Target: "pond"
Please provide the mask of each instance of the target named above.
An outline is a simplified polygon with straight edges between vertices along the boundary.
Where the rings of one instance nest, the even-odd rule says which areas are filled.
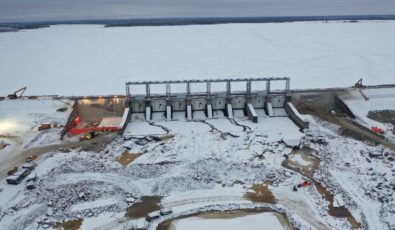
[[[270,229],[292,229],[285,215],[269,210],[266,209],[262,210],[243,210],[223,212],[211,212],[200,214],[165,222],[159,225],[157,229],[162,230],[199,230],[203,229],[207,230],[228,229],[226,230],[241,229],[255,230]]]

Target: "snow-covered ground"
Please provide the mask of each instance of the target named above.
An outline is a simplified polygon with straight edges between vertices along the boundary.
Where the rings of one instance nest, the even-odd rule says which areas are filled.
[[[26,190],[24,181],[18,185],[7,185],[5,180],[0,181],[0,229],[39,229],[57,226],[67,220],[79,220],[81,229],[121,229],[137,219],[128,215],[128,211],[147,196],[158,198],[160,207],[170,208],[175,212],[167,218],[195,214],[202,211],[220,211],[266,207],[285,214],[292,227],[303,229],[350,229],[351,225],[346,218],[338,218],[328,214],[329,203],[315,185],[293,191],[293,187],[306,178],[282,165],[287,158],[303,167],[310,167],[310,163],[300,155],[292,154],[292,148],[285,143],[302,141],[303,146],[312,148],[321,162],[313,177],[335,196],[333,206],[345,206],[364,229],[395,229],[394,160],[389,149],[341,136],[337,126],[309,116],[310,128],[303,133],[288,117],[268,117],[258,110],[258,123],[253,123],[239,111],[235,110],[233,119],[227,119],[221,111],[215,111],[213,119],[207,119],[203,112],[193,112],[193,121],[186,121],[184,113],[173,113],[173,121],[167,121],[163,113],[154,113],[152,121],[146,122],[143,114],[133,114],[124,136],[117,138],[102,151],[92,152],[80,149],[57,148],[39,157],[37,167],[33,172],[39,177],[35,190]],[[369,21],[357,23],[332,23],[312,22],[170,27],[106,28],[99,26],[56,26],[49,28],[0,34],[0,73],[1,77],[0,95],[7,94],[25,84],[31,94],[106,94],[123,93],[125,81],[222,77],[291,76],[293,88],[351,86],[362,74],[366,84],[393,83],[394,70],[392,66],[395,50],[392,39],[395,29],[395,21]],[[37,127],[42,123],[64,124],[72,106],[48,98],[37,100],[0,100],[0,139],[9,145],[0,151],[0,162],[4,163],[13,153],[58,142],[60,128],[38,132]],[[388,132],[392,127],[367,118],[367,112],[374,110],[391,109],[395,108],[394,93],[391,89],[361,91],[370,99],[368,101],[356,90],[344,100],[363,125],[384,127]],[[277,227],[279,223],[267,213],[234,218],[231,222],[194,217],[175,221],[176,228],[204,226],[229,225],[252,229],[256,224]],[[264,184],[271,197],[263,203],[250,200],[246,194],[263,195],[252,188]],[[126,152],[139,156],[127,165],[122,165],[117,160]],[[68,107],[67,112],[56,112],[60,107]],[[284,110],[275,110],[276,115],[284,115]],[[152,228],[164,217],[151,224]]]
[[[383,84],[394,83],[395,71],[393,67],[395,50],[393,39],[395,35],[395,21],[362,21],[358,23],[326,22],[305,22],[283,23],[176,26],[105,28],[99,25],[63,25],[47,28],[8,33],[0,33],[0,95],[6,95],[23,86],[28,86],[27,94],[88,95],[123,94],[125,81],[192,79],[194,78],[255,77],[287,76],[292,78],[291,88],[322,88],[352,85],[362,76],[366,84]]]
[[[3,149],[0,150],[0,161],[2,168],[0,169],[2,172],[9,169],[3,167],[12,167],[5,164],[8,162],[13,162],[14,157],[17,157],[18,153],[26,149],[45,146],[51,144],[55,144],[60,143],[60,136],[61,126],[65,124],[71,111],[71,105],[62,102],[48,97],[49,98],[30,99],[4,100],[0,101],[0,141],[10,144]],[[38,132],[38,128],[42,123],[47,123],[51,124],[52,128]],[[60,108],[67,108],[67,110],[63,112],[56,111]],[[57,127],[53,127],[56,123]]]
[[[121,229],[136,220],[127,216],[127,208],[138,202],[142,196],[161,196],[160,206],[173,209],[174,216],[206,210],[230,210],[259,207],[267,204],[253,202],[245,197],[247,193],[253,193],[252,186],[269,182],[268,188],[273,195],[276,205],[269,206],[286,213],[287,217],[293,226],[303,229],[350,229],[351,225],[343,218],[335,218],[327,213],[328,204],[314,186],[300,189],[296,192],[292,192],[292,187],[304,179],[302,175],[283,167],[282,163],[293,150],[281,142],[284,138],[302,139],[302,143],[316,149],[322,165],[315,176],[330,191],[336,194],[336,205],[345,205],[364,228],[377,229],[387,229],[394,226],[392,213],[394,209],[393,194],[390,190],[393,164],[372,158],[370,163],[365,159],[369,154],[388,150],[370,146],[365,143],[342,137],[338,135],[337,127],[307,116],[312,126],[306,136],[286,117],[271,118],[259,115],[258,123],[253,123],[240,113],[236,113],[235,120],[225,118],[220,115],[213,119],[186,121],[182,114],[175,114],[172,121],[167,122],[162,114],[157,114],[151,123],[145,122],[143,116],[134,115],[129,129],[131,133],[127,139],[117,138],[103,152],[70,151],[58,150],[40,157],[39,166],[32,172],[37,174],[39,178],[36,189],[31,191],[25,189],[23,182],[16,186],[6,185],[4,179],[1,183],[0,203],[1,207],[0,224],[7,229],[34,228],[39,229],[69,220],[82,219],[81,229]],[[126,150],[132,153],[139,153],[142,155],[125,167],[116,161]],[[212,224],[198,218],[179,220],[174,226],[181,228],[185,225],[201,225]],[[256,227],[250,219],[258,216],[249,215],[240,219],[234,218],[234,226],[248,222]],[[259,219],[277,226],[273,218],[266,219],[259,213]],[[291,154],[291,159],[303,165],[307,162]],[[320,143],[314,140],[319,136],[328,141]],[[222,220],[212,220],[222,225]]]
[[[320,120],[316,118],[308,116],[311,125],[311,129],[307,134],[306,145],[317,150],[321,161],[319,170],[314,174],[315,178],[322,182],[331,193],[337,196],[334,201],[338,203],[340,195],[340,203],[345,202],[345,205],[364,228],[375,229],[395,229],[395,200],[394,185],[395,166],[393,162],[394,157],[390,150],[380,146],[375,146],[368,143],[339,135],[337,126]],[[317,145],[317,140],[325,136],[325,142]]]
[[[66,122],[71,111],[71,106],[60,101],[49,98],[43,98],[39,99],[28,99],[6,100],[0,101],[0,135],[19,136],[24,136],[28,134],[37,134],[38,132],[37,128],[43,123],[56,123],[62,126]],[[64,112],[57,112],[58,108],[67,108],[68,110]]]
[[[195,213],[204,210],[233,210],[258,207],[265,205],[285,213],[292,225],[302,229],[351,229],[350,224],[343,218],[331,217],[327,212],[328,204],[314,186],[300,189],[296,192],[292,192],[292,187],[304,179],[302,175],[283,167],[282,163],[293,150],[280,141],[286,137],[303,139],[303,144],[317,149],[323,165],[316,177],[333,192],[337,194],[335,202],[346,205],[358,221],[372,229],[386,229],[386,226],[392,226],[392,197],[386,204],[378,203],[375,197],[381,197],[381,192],[376,196],[369,196],[363,186],[368,184],[370,188],[383,181],[383,187],[390,184],[383,179],[390,180],[392,164],[384,164],[376,160],[372,163],[364,163],[365,159],[359,153],[349,154],[364,149],[373,152],[382,151],[365,143],[338,136],[336,128],[311,118],[312,128],[306,137],[287,117],[272,118],[260,115],[258,123],[253,123],[238,113],[234,121],[221,117],[209,120],[186,121],[179,113],[175,115],[176,120],[166,122],[162,115],[156,113],[155,118],[150,124],[135,114],[130,129],[131,135],[126,139],[118,138],[100,153],[75,150],[64,152],[60,150],[47,154],[40,158],[38,167],[33,171],[40,178],[34,191],[25,190],[24,183],[16,186],[7,185],[2,181],[0,224],[8,229],[29,228],[42,228],[60,223],[66,220],[82,220],[81,229],[121,229],[136,220],[127,216],[127,208],[138,202],[142,196],[161,196],[160,206],[173,209],[173,216]],[[273,195],[276,205],[254,202],[246,198],[246,193],[255,193],[251,186],[269,182],[268,188]],[[246,216],[241,219],[233,218],[234,226],[248,222],[256,227],[250,219],[258,216],[261,221],[265,220],[265,226],[279,224],[264,214]],[[126,151],[143,154],[127,166],[119,164],[116,160]],[[197,218],[179,220],[174,224],[180,228],[185,225],[213,225]],[[373,167],[378,174],[387,173],[385,177],[377,177],[375,182],[365,182],[374,175],[361,176],[361,172],[371,172],[365,167]],[[313,144],[315,136],[322,136],[330,142],[326,145]],[[290,155],[293,159],[303,165],[303,159]],[[351,162],[348,167],[343,166],[345,162]],[[156,127],[164,133],[157,134]],[[246,130],[240,130],[240,122]],[[226,220],[217,220],[216,225]],[[230,129],[232,135],[227,134]]]
[[[362,125],[368,128],[377,127],[381,128],[385,131],[384,135],[388,138],[395,142],[394,125],[389,123],[383,123],[369,118],[368,115],[369,112],[388,110],[395,111],[395,88],[382,88],[378,89],[373,88],[369,89],[356,90],[350,90],[340,96],[347,105],[356,118],[356,121]]]

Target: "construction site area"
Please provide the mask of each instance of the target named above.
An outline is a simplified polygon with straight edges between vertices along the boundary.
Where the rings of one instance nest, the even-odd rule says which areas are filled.
[[[0,225],[6,229],[258,229],[264,226],[273,229],[395,229],[395,85],[364,86],[361,79],[353,87],[320,89],[291,90],[291,78],[257,78],[126,82],[124,95],[94,96],[25,96],[26,86],[0,99]]]

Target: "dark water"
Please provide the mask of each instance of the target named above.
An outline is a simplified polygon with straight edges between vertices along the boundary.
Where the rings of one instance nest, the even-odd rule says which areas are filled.
[[[158,225],[157,230],[174,230],[174,222],[181,219],[187,219],[191,217],[197,217],[202,219],[219,219],[223,220],[236,218],[251,215],[268,212],[274,213],[276,217],[279,221],[281,224],[283,228],[281,228],[287,230],[292,229],[292,228],[287,218],[284,214],[276,212],[270,209],[264,209],[264,208],[260,210],[251,210],[245,209],[233,211],[229,211],[221,212],[216,211],[203,213],[199,213],[183,217],[170,220],[163,222]],[[262,225],[262,229],[268,229],[263,226]]]
[[[127,209],[127,214],[126,216],[133,219],[137,219],[139,218],[146,217],[147,214],[152,212],[155,211],[160,210],[160,202],[162,198],[157,196],[143,196],[142,198],[141,196],[141,201],[135,204]]]

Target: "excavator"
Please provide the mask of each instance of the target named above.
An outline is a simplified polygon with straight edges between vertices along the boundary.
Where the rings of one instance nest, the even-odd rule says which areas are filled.
[[[13,93],[8,95],[8,98],[11,99],[16,99],[23,96],[23,93],[26,91],[27,87],[23,87],[23,88],[17,90]],[[19,96],[17,95],[20,91],[20,95]]]

